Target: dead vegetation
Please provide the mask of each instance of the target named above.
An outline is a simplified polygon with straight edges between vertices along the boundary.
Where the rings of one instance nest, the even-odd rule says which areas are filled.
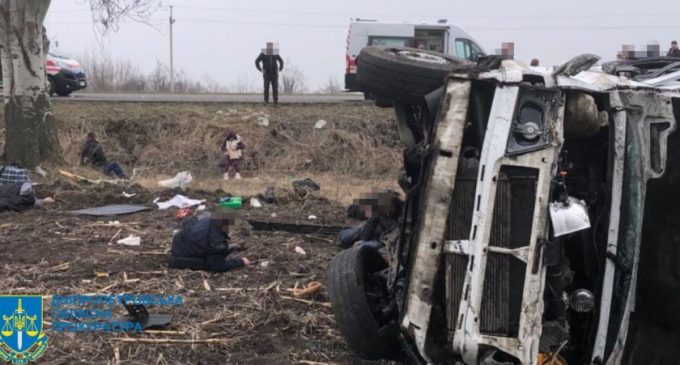
[[[39,195],[53,194],[58,202],[51,211],[34,210],[22,214],[4,213],[0,216],[0,239],[5,253],[0,261],[0,292],[6,294],[44,294],[48,314],[50,294],[126,293],[182,294],[185,304],[170,308],[151,308],[152,313],[166,312],[175,316],[167,329],[139,334],[99,333],[90,334],[52,333],[44,361],[51,364],[341,364],[360,363],[351,357],[334,324],[325,287],[327,264],[337,251],[331,236],[255,231],[242,222],[249,218],[265,219],[275,216],[281,221],[304,222],[310,214],[316,215],[320,224],[352,225],[345,213],[346,203],[359,192],[378,187],[392,187],[400,159],[389,112],[361,104],[317,106],[287,106],[265,110],[251,106],[122,104],[86,104],[62,102],[54,104],[67,165],[62,167],[87,176],[97,176],[95,171],[78,165],[78,153],[85,133],[96,131],[109,156],[138,171],[134,184],[125,186],[72,184],[57,175],[49,165],[50,175],[36,189]],[[166,262],[174,230],[181,226],[173,211],[154,210],[121,217],[99,219],[70,215],[67,210],[114,203],[150,204],[155,197],[168,198],[179,191],[159,191],[156,185],[157,179],[188,169],[197,178],[186,193],[189,197],[206,199],[209,209],[224,192],[247,196],[263,192],[267,186],[273,186],[280,203],[256,209],[246,205],[239,225],[233,233],[234,242],[243,245],[254,267],[222,275],[167,269]],[[248,146],[244,178],[241,182],[221,181],[218,166],[220,137],[227,128],[235,128]],[[291,191],[291,177],[312,177],[321,187],[320,193],[302,199]],[[296,298],[293,290],[319,281],[324,287],[307,297]],[[117,246],[115,239],[131,234],[142,237],[140,247]],[[262,111],[269,113],[269,127],[256,123]],[[319,118],[329,122],[324,129],[313,129]],[[137,194],[131,198],[124,198],[122,191]],[[50,328],[50,317],[47,313],[45,327]],[[113,315],[123,315],[122,307]],[[113,218],[121,223],[108,224]],[[295,251],[299,246],[306,254]]]
[[[170,174],[182,170],[189,170],[196,175],[218,175],[221,156],[219,148],[223,133],[231,127],[240,134],[247,147],[244,158],[245,176],[264,175],[332,174],[355,178],[380,178],[395,173],[401,158],[397,145],[397,137],[392,126],[392,116],[388,111],[362,104],[349,104],[318,106],[291,105],[268,109],[244,105],[97,104],[68,103],[58,102],[55,106],[55,115],[59,121],[60,138],[69,165],[78,165],[78,153],[87,131],[95,131],[111,159],[117,159],[130,169],[134,167],[147,170],[154,174]],[[314,124],[321,118],[329,123],[322,129],[315,129]],[[270,126],[264,127],[257,123],[267,117]]]

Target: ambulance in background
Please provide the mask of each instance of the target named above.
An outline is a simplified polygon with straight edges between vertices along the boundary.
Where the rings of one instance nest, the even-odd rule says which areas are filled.
[[[374,20],[366,20],[356,19],[351,22],[347,41],[345,87],[349,91],[360,91],[359,86],[356,81],[356,58],[363,47],[370,46],[395,47],[410,47],[445,53],[462,59],[475,60],[485,55],[483,48],[465,31],[461,27],[451,24],[444,20],[434,23],[381,22]]]

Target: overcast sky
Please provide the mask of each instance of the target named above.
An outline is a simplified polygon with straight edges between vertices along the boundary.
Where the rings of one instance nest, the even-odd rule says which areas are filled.
[[[332,76],[342,83],[344,76],[346,42],[350,18],[354,17],[384,20],[433,21],[443,18],[462,26],[490,53],[500,47],[501,42],[515,42],[515,58],[523,59],[540,58],[542,65],[558,64],[577,54],[588,52],[597,54],[606,60],[614,59],[622,44],[635,44],[639,50],[646,44],[657,41],[664,53],[672,39],[680,39],[680,4],[675,0],[648,0],[643,2],[628,0],[573,0],[568,3],[542,0],[488,1],[428,0],[279,0],[238,1],[232,0],[164,0],[163,5],[152,18],[156,28],[129,21],[122,24],[119,31],[103,38],[95,35],[87,0],[53,0],[45,24],[55,52],[74,57],[89,51],[104,52],[115,59],[129,60],[146,72],[152,70],[158,61],[169,64],[168,5],[175,5],[175,68],[184,70],[194,79],[209,77],[226,86],[245,80],[260,85],[260,76],[254,68],[254,59],[267,41],[278,41],[282,56],[304,72],[312,89],[320,87]]]

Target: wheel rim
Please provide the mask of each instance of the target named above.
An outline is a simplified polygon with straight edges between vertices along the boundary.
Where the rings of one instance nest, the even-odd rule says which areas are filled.
[[[429,53],[414,51],[399,50],[399,51],[394,52],[396,56],[419,62],[442,65],[448,64],[450,61],[443,57]]]

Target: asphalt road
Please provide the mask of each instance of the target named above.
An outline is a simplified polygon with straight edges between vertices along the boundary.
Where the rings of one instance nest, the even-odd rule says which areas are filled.
[[[55,96],[53,100],[57,101],[90,102],[152,102],[165,103],[170,102],[193,103],[263,103],[263,98],[261,94],[161,94],[143,93],[139,94],[125,93],[86,93],[76,92],[67,97],[63,97]],[[359,93],[342,93],[340,94],[311,94],[279,95],[279,103],[337,103],[363,101],[363,94]]]

